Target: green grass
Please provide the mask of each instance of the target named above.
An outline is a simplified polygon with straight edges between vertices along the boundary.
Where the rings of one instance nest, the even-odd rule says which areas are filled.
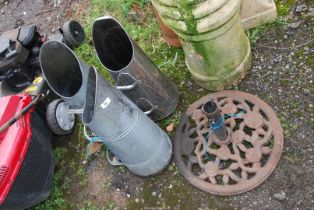
[[[285,115],[283,113],[279,113],[279,117],[281,124],[282,127],[286,138],[289,139],[292,137],[293,128],[291,126],[288,122]]]
[[[294,4],[295,6],[296,0],[278,0],[276,1],[277,11],[279,16],[284,16],[288,15],[288,14],[291,9]]]
[[[95,19],[104,15],[111,15],[120,22],[130,36],[144,51],[152,60],[159,69],[170,79],[175,82],[181,92],[186,92],[186,83],[191,80],[190,74],[185,64],[183,50],[174,48],[166,44],[162,38],[161,33],[151,6],[148,0],[92,0],[92,9],[83,25],[87,35],[87,42],[78,48],[75,51],[78,56],[88,64],[95,66],[106,79],[112,82],[112,79],[109,74],[99,61],[93,48],[90,44],[91,36],[91,29],[93,22]],[[159,122],[162,128],[173,122],[177,126],[182,110],[177,110],[174,114],[163,121]],[[186,107],[186,105],[192,102],[189,95],[187,95],[185,100],[182,109]]]
[[[117,19],[121,23],[132,39],[136,41],[139,45],[165,74],[176,82],[183,81],[189,76],[184,61],[184,54],[182,49],[176,49],[169,46],[162,40],[160,31],[151,7],[147,0],[105,0],[107,1],[99,0],[92,0],[92,9],[84,24],[87,36],[87,40],[91,40],[91,30],[92,24],[95,19],[104,15],[110,15]],[[94,65],[102,74],[107,79],[112,81],[107,71],[103,68],[98,59],[92,46],[87,43],[85,43],[75,51],[81,59],[90,65]],[[134,14],[133,7],[137,8],[136,10],[139,14],[139,18],[133,18],[132,14]]]

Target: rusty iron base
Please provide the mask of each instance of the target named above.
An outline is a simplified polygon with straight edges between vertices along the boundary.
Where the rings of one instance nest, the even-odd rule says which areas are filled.
[[[229,90],[214,93],[204,97],[192,104],[182,118],[175,137],[175,160],[180,171],[190,183],[204,191],[219,195],[233,195],[243,193],[256,187],[266,180],[276,167],[280,158],[283,148],[283,132],[279,121],[273,110],[263,101],[256,96],[242,92]],[[212,133],[209,137],[210,129],[205,125],[208,125],[208,119],[201,109],[202,105],[211,99],[216,102],[221,112],[225,117],[225,122],[228,132],[228,137],[227,141],[220,141]]]

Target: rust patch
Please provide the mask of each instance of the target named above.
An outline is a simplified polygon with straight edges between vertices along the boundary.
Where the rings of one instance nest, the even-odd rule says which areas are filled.
[[[175,137],[175,160],[181,173],[195,186],[207,192],[220,195],[230,195],[239,194],[250,190],[261,184],[273,171],[277,165],[281,155],[283,147],[283,132],[279,121],[275,113],[267,104],[257,97],[247,93],[236,91],[221,91],[204,97],[192,104],[182,118]],[[217,139],[208,126],[208,119],[201,109],[202,105],[210,100],[216,102],[222,114],[225,118],[228,134],[228,141],[217,141]]]

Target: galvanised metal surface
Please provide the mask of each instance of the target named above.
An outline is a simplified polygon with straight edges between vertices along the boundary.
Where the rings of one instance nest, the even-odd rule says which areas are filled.
[[[119,89],[143,111],[149,115],[154,120],[159,120],[164,118],[173,112],[178,104],[179,98],[179,93],[177,88],[174,83],[164,76],[143,51],[128,35],[120,23],[110,16],[106,16],[97,19],[93,25],[93,41],[99,60],[110,73],[116,82],[117,88]]]
[[[75,117],[74,113],[69,113],[68,108],[68,106],[64,103],[66,102],[62,102],[57,105],[56,114],[56,119],[58,124],[63,130],[67,131],[71,131],[75,123]]]
[[[143,113],[140,109],[118,90],[101,77],[97,71],[93,69],[89,72],[88,85],[86,97],[86,105],[82,116],[84,124],[90,128],[93,132],[102,137],[111,152],[116,155],[119,160],[134,173],[141,176],[148,176],[157,173],[167,166],[171,158],[172,150],[172,145],[170,140],[166,133],[159,128],[156,124]]]
[[[242,92],[230,90],[213,93],[198,100],[189,107],[186,113],[182,118],[175,137],[175,160],[180,171],[190,183],[204,191],[219,195],[230,195],[239,194],[250,190],[261,184],[273,171],[277,165],[283,149],[283,132],[279,121],[273,110],[264,102],[256,96]],[[212,100],[216,102],[221,112],[225,117],[225,124],[229,133],[227,141],[222,141],[218,140],[213,132],[209,137],[210,129],[204,125],[208,124],[208,119],[201,109],[204,103]]]
[[[140,176],[148,176],[157,173],[166,167],[171,158],[172,150],[172,145],[168,136],[132,102],[116,88],[112,86],[105,80],[100,75],[93,67],[89,67],[85,64],[77,59],[72,50],[60,42],[54,41],[45,44],[41,49],[41,63],[47,82],[50,86],[61,98],[65,100],[65,104],[73,108],[78,108],[77,112],[82,119],[83,123],[104,140],[104,142],[108,147],[130,171]],[[79,112],[82,108],[83,112]]]
[[[58,41],[47,41],[41,48],[39,57],[42,71],[45,78],[50,88],[59,96],[66,102],[70,109],[74,109],[78,111],[78,112],[82,112],[82,108],[84,107],[85,101],[86,90],[89,66],[77,58],[70,48],[63,43]]]

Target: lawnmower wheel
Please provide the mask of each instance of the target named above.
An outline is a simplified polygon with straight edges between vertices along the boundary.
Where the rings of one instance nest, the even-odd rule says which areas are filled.
[[[47,123],[51,131],[55,134],[60,136],[65,135],[66,135],[72,132],[74,127],[75,121],[75,117],[73,113],[68,112],[63,100],[59,99],[53,101],[48,105],[46,113],[46,117]]]
[[[71,48],[74,48],[79,46],[84,42],[85,38],[85,33],[83,28],[80,24],[80,23],[74,20],[70,20],[70,21],[65,22],[62,28],[62,30],[64,38],[65,43]]]

